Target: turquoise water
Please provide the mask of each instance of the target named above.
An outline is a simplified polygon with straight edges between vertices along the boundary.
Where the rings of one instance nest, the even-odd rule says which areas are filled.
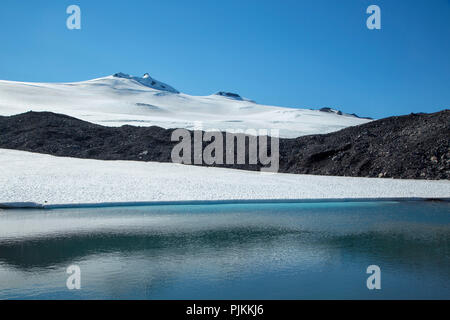
[[[135,207],[0,211],[0,299],[408,299],[429,298],[450,299],[450,202],[432,202],[406,201],[399,202],[260,203],[244,204],[175,205]],[[66,267],[77,264],[81,270],[81,290],[67,290]],[[368,290],[366,269],[369,265],[378,265],[381,270],[381,290]]]

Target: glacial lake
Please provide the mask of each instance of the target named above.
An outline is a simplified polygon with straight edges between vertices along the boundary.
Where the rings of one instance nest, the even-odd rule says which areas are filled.
[[[450,202],[395,201],[331,202],[162,205],[123,207],[37,210],[0,210],[0,299],[450,299]],[[366,285],[367,269],[372,264],[380,267],[381,290],[369,290]],[[68,275],[65,270],[72,265],[80,266],[81,290],[69,290],[66,286]]]

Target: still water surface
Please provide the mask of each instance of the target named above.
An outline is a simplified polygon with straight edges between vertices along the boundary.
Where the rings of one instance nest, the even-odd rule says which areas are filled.
[[[450,299],[450,202],[346,202],[174,205],[135,207],[0,211],[0,299],[351,299],[402,299],[431,298]],[[369,265],[378,265],[381,269],[381,290],[368,290],[366,286],[366,270]],[[68,291],[66,268],[75,264],[81,267],[81,290]]]

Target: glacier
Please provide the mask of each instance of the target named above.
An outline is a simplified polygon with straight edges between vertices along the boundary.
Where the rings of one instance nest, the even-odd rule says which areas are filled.
[[[359,118],[351,114],[304,109],[262,105],[236,94],[223,91],[206,96],[194,96],[180,92],[171,86],[155,79],[146,74],[141,78],[122,73],[117,73],[113,75],[86,81],[69,83],[36,83],[0,80],[0,115],[7,116],[30,111],[47,111],[69,115],[93,123],[109,126],[133,125],[138,126],[159,126],[165,128],[181,128],[192,129],[200,127],[206,131],[225,131],[255,129],[279,130],[280,138],[293,138],[304,135],[328,133],[348,127],[365,123],[372,120]]]

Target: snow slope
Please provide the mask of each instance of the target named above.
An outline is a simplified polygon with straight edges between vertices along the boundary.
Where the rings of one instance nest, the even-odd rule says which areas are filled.
[[[295,137],[303,135],[333,132],[349,126],[357,125],[371,121],[346,114],[342,115],[331,112],[323,112],[316,110],[298,109],[259,105],[250,100],[224,92],[208,96],[193,96],[181,93],[172,87],[152,78],[147,74],[142,77],[134,77],[121,73],[112,76],[75,83],[32,83],[8,81],[0,81],[0,115],[11,115],[31,111],[50,111],[70,115],[91,122],[109,126],[118,126],[126,124],[142,126],[156,125],[166,128],[192,128],[200,126],[203,130],[268,129],[280,129],[280,137]]]
[[[0,203],[31,202],[42,204],[67,204],[115,202],[213,200],[270,199],[314,199],[359,198],[412,197],[450,197],[450,181],[404,180],[321,176],[286,174],[272,174],[221,168],[189,166],[167,163],[123,161],[106,161],[56,157],[47,155],[10,150],[0,149]]]

